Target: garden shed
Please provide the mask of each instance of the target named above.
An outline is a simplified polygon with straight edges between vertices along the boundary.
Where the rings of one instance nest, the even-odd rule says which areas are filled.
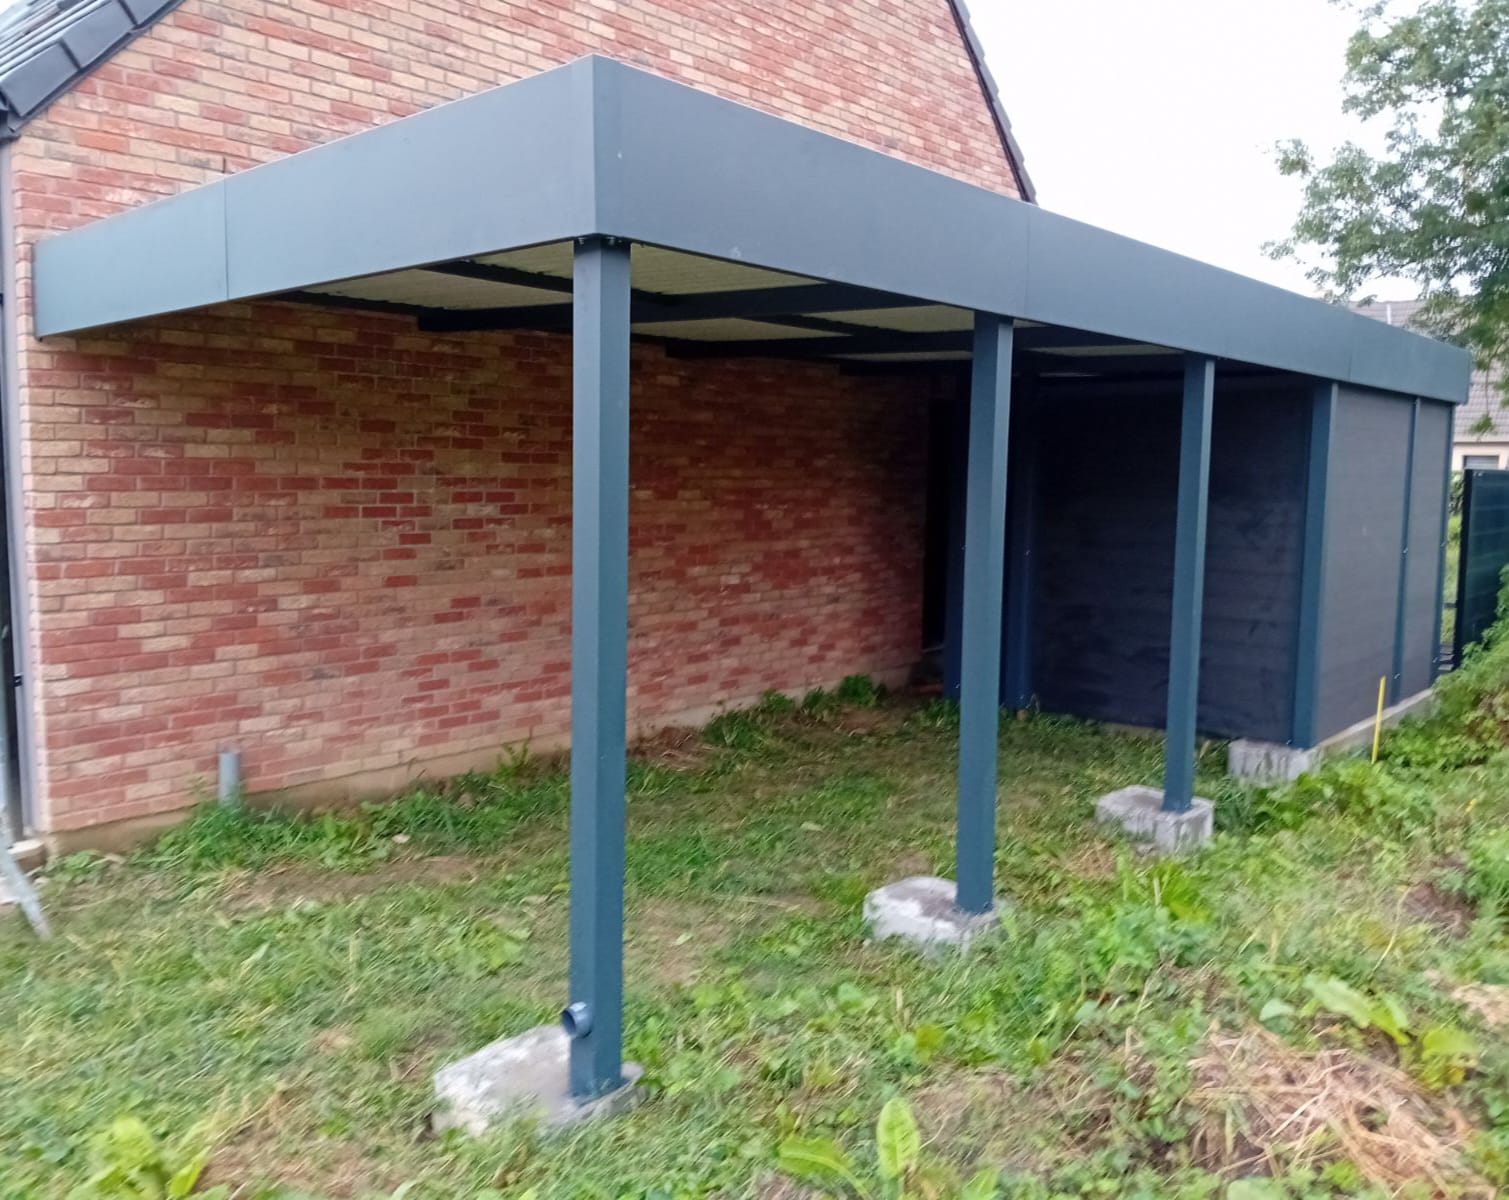
[[[631,395],[660,384],[664,362],[716,381],[686,425],[732,446],[773,410],[717,383],[730,360],[807,363],[866,385],[866,421],[919,394],[934,411],[930,486],[900,500],[920,514],[926,490],[938,498],[922,571],[878,557],[862,570],[889,572],[934,597],[948,683],[961,697],[957,907],[972,913],[992,906],[997,728],[1002,702],[1166,728],[1165,808],[1188,809],[1200,732],[1306,749],[1371,713],[1381,678],[1395,703],[1431,686],[1437,659],[1451,407],[1465,397],[1471,363],[1464,351],[1120,237],[597,56],[58,234],[36,247],[35,328],[45,347],[177,313],[266,300],[404,319],[421,335],[570,334],[570,428],[537,427],[570,443],[570,733],[572,764],[572,1087],[583,1099],[620,1082],[625,738],[636,555],[656,550],[630,525],[631,493],[664,465],[630,445]],[[847,479],[862,466],[884,479],[891,460],[859,464],[863,444],[836,442],[812,460],[768,467]],[[672,601],[634,616],[636,631],[697,624]],[[298,358],[296,343],[251,337],[238,355]],[[798,399],[777,411],[793,429],[821,414]],[[882,603],[850,614],[857,627],[893,619]],[[757,497],[763,461],[744,461],[740,477]],[[779,515],[782,531],[806,519],[795,507]],[[779,637],[780,614],[750,640]],[[807,652],[820,657],[825,631],[813,630]]]

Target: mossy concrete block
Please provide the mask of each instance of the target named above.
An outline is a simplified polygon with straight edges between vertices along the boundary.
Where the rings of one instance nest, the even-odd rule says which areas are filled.
[[[1163,810],[1163,792],[1159,789],[1134,785],[1103,796],[1097,803],[1096,814],[1100,822],[1119,826],[1134,839],[1164,853],[1184,853],[1198,848],[1209,842],[1213,836],[1213,803],[1207,799],[1194,797],[1188,810],[1173,812]]]
[[[1261,782],[1289,782],[1318,767],[1322,752],[1317,748],[1304,748],[1250,739],[1239,739],[1230,743],[1228,750],[1228,773],[1235,777]]]
[[[956,886],[953,881],[931,876],[917,876],[891,883],[869,893],[864,903],[864,915],[877,941],[898,938],[926,951],[967,947],[973,940],[1000,927],[998,912],[968,913],[956,908]]]
[[[433,1081],[438,1104],[431,1122],[437,1130],[457,1128],[477,1137],[506,1120],[532,1118],[548,1129],[562,1128],[587,1119],[612,1115],[625,1110],[640,1098],[635,1085],[643,1070],[636,1064],[624,1064],[624,1083],[618,1088],[583,1104],[569,1094],[569,1037],[559,1025],[545,1025],[494,1043],[437,1071]]]

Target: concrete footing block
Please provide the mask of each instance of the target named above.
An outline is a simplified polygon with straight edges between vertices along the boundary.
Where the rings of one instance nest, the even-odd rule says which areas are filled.
[[[1103,796],[1097,803],[1096,815],[1099,822],[1117,825],[1136,840],[1164,853],[1179,853],[1195,849],[1209,842],[1213,836],[1213,803],[1207,799],[1194,797],[1190,809],[1180,812],[1169,812],[1162,809],[1163,795],[1162,790],[1143,786],[1132,786]]]
[[[1288,782],[1314,770],[1319,764],[1322,752],[1317,748],[1304,748],[1250,739],[1239,739],[1230,743],[1228,750],[1228,773],[1235,777],[1261,782]]]
[[[952,881],[932,876],[915,876],[888,884],[869,893],[862,910],[876,940],[901,939],[924,951],[935,952],[951,948],[963,949],[976,939],[1000,928],[999,912],[969,913],[956,908],[956,884]],[[997,900],[996,909],[1004,902]]]
[[[574,1098],[569,1089],[569,1038],[561,1027],[549,1024],[493,1043],[468,1056],[440,1069],[433,1078],[438,1105],[431,1121],[436,1130],[458,1128],[475,1137],[506,1121],[524,1118],[537,1120],[546,1129],[560,1129],[583,1120],[621,1113],[640,1098],[635,1085],[643,1070],[636,1064],[624,1064],[624,1083],[618,1088],[583,1104]]]

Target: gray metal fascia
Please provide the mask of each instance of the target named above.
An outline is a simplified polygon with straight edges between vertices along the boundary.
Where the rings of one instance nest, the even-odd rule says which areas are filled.
[[[1033,320],[1364,386],[1458,402],[1465,397],[1472,364],[1465,351],[1096,228],[599,56],[345,138],[43,241],[37,248],[37,327],[42,335],[592,234],[618,237],[982,312]]]
[[[231,297],[262,295],[332,281],[560,240],[591,231],[594,207],[593,118],[595,64],[589,58],[501,88],[489,90],[226,179],[227,273]]]
[[[617,129],[600,129],[599,159],[615,160],[621,184],[615,192],[599,186],[599,232],[723,259],[1005,315],[1018,315],[1027,302],[1021,250],[1033,207],[843,140],[606,59],[598,72],[599,86],[616,101]]]
[[[1406,394],[1460,402],[1465,396],[1472,365],[1466,351],[1050,212],[607,59],[596,77],[616,98],[616,141],[622,188],[615,194],[599,187],[600,232],[710,256],[1007,316],[1017,317]]]
[[[208,185],[39,240],[35,248],[33,319],[38,336],[75,331],[150,315],[217,303],[229,299],[226,270],[225,190],[222,182]]]
[[[42,336],[536,244],[594,232],[595,195],[595,60],[585,59],[502,88],[494,89],[249,170],[40,241],[36,249],[36,326]]]

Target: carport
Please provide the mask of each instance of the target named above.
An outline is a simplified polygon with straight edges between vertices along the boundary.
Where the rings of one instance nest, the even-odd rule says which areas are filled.
[[[1163,387],[1178,416],[1165,427],[1173,470],[1165,630],[1166,810],[1190,806],[1199,712],[1209,486],[1218,380],[1282,380],[1290,393],[1299,476],[1292,617],[1292,681],[1277,723],[1284,743],[1309,747],[1351,708],[1354,676],[1373,672],[1372,654],[1342,643],[1356,631],[1335,618],[1354,574],[1386,549],[1397,569],[1369,583],[1368,603],[1386,608],[1396,693],[1438,635],[1428,600],[1438,600],[1446,460],[1430,441],[1468,389],[1465,352],[1067,219],[596,56],[93,223],[39,244],[35,263],[36,333],[43,338],[229,301],[266,297],[411,315],[422,330],[570,330],[574,345],[571,768],[571,1089],[582,1100],[621,1083],[630,339],[655,339],[676,356],[762,355],[839,361],[854,370],[898,370],[951,361],[970,363],[949,638],[961,708],[956,906],[969,914],[992,908],[998,708],[1045,690],[1028,665],[1045,634],[1034,613],[1035,511],[1047,497],[1036,451],[1015,450],[1011,537],[1007,537],[1012,374],[1031,379],[1033,448],[1058,396],[1067,404],[1114,372],[1124,386]],[[1366,515],[1379,509],[1373,487],[1403,519],[1360,529],[1343,500]],[[1379,471],[1375,449],[1394,442],[1403,415],[1403,472]],[[1396,565],[1413,548],[1415,569]]]

